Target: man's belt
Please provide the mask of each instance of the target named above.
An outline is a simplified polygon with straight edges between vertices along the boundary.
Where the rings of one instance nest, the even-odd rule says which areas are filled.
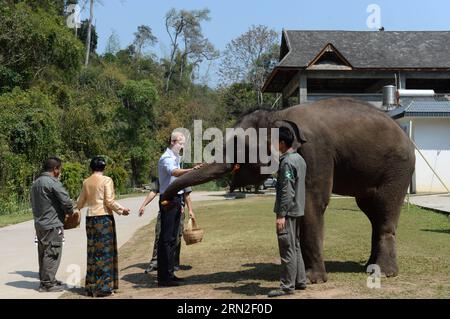
[[[183,200],[183,198],[184,194],[176,194],[172,199],[168,200],[167,199],[160,202],[163,211],[167,211],[173,208],[174,208],[177,203],[176,200]]]

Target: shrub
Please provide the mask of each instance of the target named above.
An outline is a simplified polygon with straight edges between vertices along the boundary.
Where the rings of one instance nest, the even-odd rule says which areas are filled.
[[[112,166],[107,166],[105,173],[105,174],[113,179],[114,185],[117,193],[122,194],[120,193],[125,193],[128,180],[129,177],[127,172],[123,167],[115,165],[110,165]]]
[[[61,178],[61,181],[72,199],[76,199],[80,193],[82,188],[83,180],[87,177],[89,173],[85,166],[79,163],[73,163],[67,162],[69,163],[63,163]]]

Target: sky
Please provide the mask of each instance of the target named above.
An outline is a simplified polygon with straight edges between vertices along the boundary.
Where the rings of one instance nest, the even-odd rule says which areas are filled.
[[[134,33],[139,25],[147,25],[151,27],[154,34],[160,41],[154,47],[146,50],[160,57],[169,55],[169,39],[165,29],[164,18],[166,13],[172,8],[189,10],[209,8],[211,20],[202,24],[204,34],[214,45],[218,50],[223,51],[228,43],[233,39],[244,33],[253,25],[265,25],[281,33],[282,29],[295,30],[344,30],[375,31],[377,28],[367,23],[368,17],[375,17],[377,13],[369,9],[376,5],[379,9],[380,22],[386,31],[421,30],[450,30],[450,1],[446,0],[333,0],[187,0],[101,0],[94,8],[95,23],[99,37],[97,52],[101,54],[105,49],[108,38],[113,31],[119,36],[121,48],[125,48],[133,41]],[[202,81],[213,87],[217,83],[216,63],[211,65],[204,63],[201,67]],[[81,16],[82,20],[87,17],[89,11],[84,10]]]

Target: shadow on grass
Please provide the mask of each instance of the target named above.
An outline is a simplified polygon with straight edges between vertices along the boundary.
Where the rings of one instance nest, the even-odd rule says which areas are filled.
[[[325,261],[325,268],[327,272],[332,273],[361,273],[365,272],[365,263],[360,263],[352,261]]]
[[[450,229],[421,229],[421,231],[430,232],[441,233],[450,234]]]
[[[151,274],[144,274],[143,272],[139,272],[139,273],[126,274],[119,279],[133,284],[133,288],[156,288],[157,286],[157,277],[156,272],[152,272]]]
[[[330,210],[336,211],[334,212],[341,211],[345,211],[360,212],[362,213],[360,209],[356,208],[344,207],[334,207]]]
[[[139,264],[130,265],[127,267],[120,270],[121,271],[122,271],[133,268],[139,268],[145,270],[146,270],[149,265],[149,263],[137,263]],[[189,265],[180,265],[178,269],[184,271],[191,270],[193,267]],[[156,270],[154,270],[155,272],[156,274]]]
[[[80,296],[80,297],[84,297],[89,298],[86,296],[86,292],[84,287],[72,287],[67,289],[66,293],[69,293]]]
[[[149,264],[150,263],[141,263],[137,264],[131,265],[125,268],[121,269],[122,270],[120,271],[125,270],[132,268],[139,268],[145,270]]]
[[[215,290],[228,291],[232,292],[232,293],[244,295],[249,296],[266,295],[272,290],[278,287],[261,287],[260,284],[262,283],[254,282],[252,283],[247,283],[240,286],[228,287],[221,287],[215,288]]]
[[[215,290],[229,291],[233,293],[249,296],[266,295],[268,292],[277,287],[261,287],[261,282],[274,282],[278,284],[280,273],[280,265],[273,263],[254,263],[250,264],[243,264],[242,267],[249,268],[244,270],[219,272],[207,274],[198,274],[185,277],[181,285],[186,286],[214,284],[223,284],[230,283],[234,286],[214,287]],[[121,280],[126,281],[133,284],[133,288],[157,288],[157,282],[156,271],[150,274],[136,273],[124,275]],[[327,272],[354,273],[361,273],[365,271],[364,265],[360,263],[350,261],[346,262],[336,261],[329,261],[325,262]],[[140,263],[136,265],[127,267],[128,268],[139,267]],[[256,281],[250,283],[247,281]]]
[[[183,285],[202,285],[207,284],[236,283],[245,280],[274,281],[279,280],[279,264],[260,263],[256,264],[244,264],[243,267],[250,267],[252,268],[238,271],[220,272],[209,274],[201,274],[184,277]],[[133,288],[153,288],[157,287],[156,273],[149,274],[137,273],[125,275],[120,279],[134,284]],[[239,287],[227,287],[215,288],[218,289],[230,289],[234,292],[248,295],[263,294],[267,294],[266,288],[259,287],[259,283],[255,283],[249,284],[247,283]]]

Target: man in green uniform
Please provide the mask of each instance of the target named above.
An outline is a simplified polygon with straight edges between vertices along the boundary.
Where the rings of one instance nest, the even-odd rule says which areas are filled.
[[[306,288],[306,274],[300,246],[300,217],[304,215],[305,201],[305,187],[306,165],[305,161],[296,151],[292,149],[294,138],[292,132],[283,126],[279,131],[279,141],[280,163],[276,188],[276,200],[274,210],[276,214],[276,225],[281,263],[280,289],[270,291],[268,297],[274,297],[293,294],[296,288],[302,290]]]
[[[61,259],[63,239],[64,234],[63,229],[65,214],[73,213],[73,203],[70,199],[68,194],[59,180],[62,165],[61,160],[55,157],[51,157],[44,162],[43,168],[43,172],[33,183],[31,189],[31,201],[38,246],[39,270],[40,283],[39,292],[55,292],[63,290],[62,283],[55,278]]]

